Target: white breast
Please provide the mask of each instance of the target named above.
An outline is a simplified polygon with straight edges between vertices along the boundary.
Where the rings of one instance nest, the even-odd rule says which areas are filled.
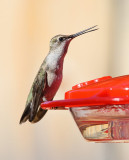
[[[56,80],[57,76],[54,72],[47,71],[47,78],[48,86],[51,87],[51,86],[55,80]]]

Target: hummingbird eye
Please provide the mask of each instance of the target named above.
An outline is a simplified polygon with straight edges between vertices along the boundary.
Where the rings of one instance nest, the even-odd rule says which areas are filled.
[[[60,37],[59,40],[60,41],[62,42],[64,39],[63,37]]]

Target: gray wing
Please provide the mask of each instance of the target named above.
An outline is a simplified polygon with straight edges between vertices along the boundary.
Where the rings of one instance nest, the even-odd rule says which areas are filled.
[[[27,121],[28,119],[31,122],[36,122],[40,120],[46,112],[46,110],[39,109],[40,113],[40,114],[38,112],[38,116],[39,114],[40,116],[39,118],[37,117],[36,116],[36,115],[38,111],[39,106],[42,101],[43,93],[45,87],[47,83],[47,72],[43,70],[43,68],[41,67],[36,77],[32,86],[29,94],[27,99],[26,106],[21,118],[20,123],[20,124]],[[35,120],[35,116],[36,118],[36,121],[33,120]]]

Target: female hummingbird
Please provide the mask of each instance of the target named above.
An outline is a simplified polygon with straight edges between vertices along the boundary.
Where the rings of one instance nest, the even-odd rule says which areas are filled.
[[[42,102],[54,100],[53,99],[61,83],[62,79],[63,61],[68,49],[68,47],[72,39],[83,34],[97,30],[99,28],[94,28],[97,26],[94,26],[82,31],[75,34],[69,35],[58,35],[52,38],[50,42],[50,49],[48,54],[41,65],[41,66],[35,78],[33,83],[29,94],[27,100],[26,104],[25,109],[20,120],[20,124],[26,122],[28,119],[29,121],[30,122],[35,123],[39,121],[44,116],[47,111],[40,108],[40,105]]]

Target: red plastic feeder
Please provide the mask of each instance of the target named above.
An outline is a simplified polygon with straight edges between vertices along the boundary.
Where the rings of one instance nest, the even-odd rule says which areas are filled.
[[[79,84],[72,87],[72,90],[66,92],[65,95],[65,100],[58,100],[45,102],[40,105],[44,109],[69,109],[71,112],[75,121],[81,132],[83,136],[86,140],[98,142],[129,142],[129,75],[125,75],[127,76],[122,76],[113,78],[109,76],[104,77],[85,82]]]

